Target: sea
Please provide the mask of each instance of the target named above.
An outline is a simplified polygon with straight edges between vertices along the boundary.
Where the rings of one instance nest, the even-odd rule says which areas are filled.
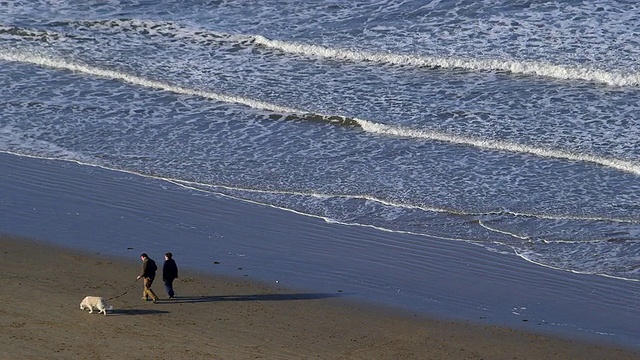
[[[555,271],[615,279],[626,286],[640,281],[640,8],[634,1],[435,1],[258,1],[130,1],[0,0],[0,152],[55,162],[66,161],[159,180],[203,196],[216,195],[282,209],[335,224],[370,228],[380,232],[408,234],[428,242],[472,244],[488,254],[499,254]]]

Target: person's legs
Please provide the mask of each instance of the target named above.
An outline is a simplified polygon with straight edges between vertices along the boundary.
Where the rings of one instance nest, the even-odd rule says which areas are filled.
[[[153,300],[154,302],[158,300],[159,299],[157,295],[155,294],[153,290],[149,288],[148,291],[148,292],[150,296]]]
[[[152,282],[153,284],[153,279],[149,278],[144,278],[144,296],[147,297],[151,297],[154,301],[158,300],[158,298],[151,288]]]
[[[163,279],[165,287],[166,292],[169,297],[169,298],[173,298],[175,294],[173,289],[172,284],[173,280],[171,280]]]

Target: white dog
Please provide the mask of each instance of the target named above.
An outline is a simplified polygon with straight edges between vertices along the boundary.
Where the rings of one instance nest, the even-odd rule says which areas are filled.
[[[83,310],[88,307],[90,313],[93,313],[93,309],[95,308],[99,310],[99,313],[107,314],[105,310],[111,310],[114,308],[105,301],[102,297],[90,296],[86,296],[80,304],[80,309]]]

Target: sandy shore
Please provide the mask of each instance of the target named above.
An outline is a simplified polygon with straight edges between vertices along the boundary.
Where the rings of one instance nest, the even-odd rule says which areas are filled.
[[[180,359],[521,359],[640,359],[640,354],[628,350],[537,335],[498,327],[423,318],[345,301],[339,294],[307,293],[271,287],[238,279],[205,275],[185,270],[175,284],[178,297],[168,301],[159,280],[152,287],[163,300],[156,304],[141,300],[141,283],[135,281],[140,264],[94,254],[86,254],[16,237],[1,236],[0,276],[3,294],[0,298],[0,359],[129,359],[171,358]],[[104,296],[115,308],[106,316],[79,310],[79,303],[85,295]],[[161,263],[159,255],[149,254]]]

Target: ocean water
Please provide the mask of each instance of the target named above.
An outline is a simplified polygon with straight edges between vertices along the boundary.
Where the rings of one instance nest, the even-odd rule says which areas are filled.
[[[169,179],[185,186],[265,203],[338,222],[425,235],[447,241],[473,242],[493,251],[509,252],[541,265],[569,271],[598,274],[636,281],[640,279],[640,37],[640,24],[635,3],[608,1],[584,2],[370,1],[256,1],[13,1],[0,3],[0,151],[79,162]]]
[[[490,252],[519,257],[537,265],[569,272],[600,275],[631,282],[640,281],[640,27],[637,3],[625,1],[303,1],[0,1],[0,152],[69,161],[158,178],[206,194],[215,193],[285,209],[335,222],[423,236],[425,241],[473,243]]]

